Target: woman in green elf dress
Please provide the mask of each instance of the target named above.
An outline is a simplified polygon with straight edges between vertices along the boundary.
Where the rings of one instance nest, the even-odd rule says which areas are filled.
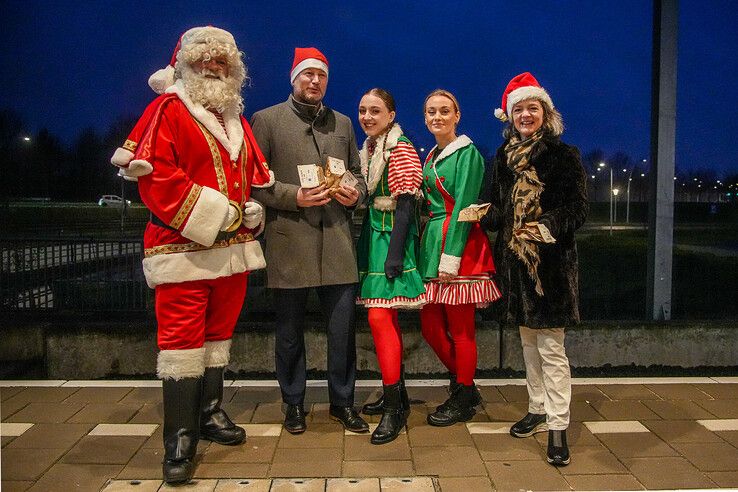
[[[419,261],[419,269],[426,286],[426,303],[421,312],[422,334],[441,361],[449,369],[451,382],[450,397],[426,418],[430,425],[445,426],[471,419],[481,398],[473,380],[477,364],[477,347],[475,337],[475,308],[498,299],[501,293],[490,276],[495,270],[490,245],[478,222],[459,221],[459,215],[462,210],[477,202],[484,174],[484,160],[468,136],[456,134],[460,113],[458,102],[451,92],[439,89],[428,95],[424,104],[425,124],[438,143],[427,156],[423,169],[423,190],[425,194],[429,220],[423,232]]]
[[[421,196],[421,164],[415,149],[395,121],[395,100],[386,90],[375,88],[366,92],[359,103],[359,123],[368,136],[360,153],[362,169],[368,188],[368,205],[358,245],[358,263],[360,288],[357,303],[368,307],[368,318],[374,341],[383,381],[383,396],[379,401],[365,405],[364,412],[368,414],[382,414],[382,419],[371,437],[372,444],[381,444],[393,441],[405,426],[410,407],[402,375],[402,338],[396,309],[420,308],[425,302],[425,289],[416,265],[418,246],[418,221],[417,202]]]

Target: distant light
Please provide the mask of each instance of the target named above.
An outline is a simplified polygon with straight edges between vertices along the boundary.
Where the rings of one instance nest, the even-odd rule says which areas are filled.
[[[701,184],[698,184],[698,188],[701,188]]]
[[[600,163],[599,163],[598,167],[602,168],[606,166],[607,165],[603,162],[602,162]]]
[[[627,173],[627,169],[623,169],[624,174],[626,171]]]
[[[726,196],[730,197],[731,195],[732,197],[732,193],[728,192],[727,194],[726,192]]]
[[[425,148],[421,147],[420,150],[422,152],[426,151],[425,150]]]
[[[591,175],[591,178],[594,179],[595,179],[595,175]]]
[[[27,136],[24,136],[23,139],[25,142],[30,142],[31,140],[31,138]]]
[[[645,174],[643,173],[642,172],[640,176],[642,177],[645,177]]]
[[[642,162],[645,163],[647,162],[647,159],[643,159]]]
[[[632,181],[632,178],[629,178],[629,181]]]
[[[675,180],[677,180],[677,177],[672,178]]]
[[[612,191],[613,195],[617,197],[619,192],[619,189],[618,188],[614,188]]]
[[[714,186],[714,189],[717,189],[717,186]]]
[[[698,179],[696,178],[692,179],[695,181],[698,181]]]

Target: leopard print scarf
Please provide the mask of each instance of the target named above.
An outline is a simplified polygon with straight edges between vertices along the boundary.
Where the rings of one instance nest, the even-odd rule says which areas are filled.
[[[505,148],[508,167],[515,173],[516,181],[512,189],[513,213],[513,233],[508,246],[523,263],[526,267],[530,278],[534,281],[536,293],[540,296],[544,295],[538,272],[540,261],[537,243],[516,236],[514,232],[524,226],[526,222],[534,221],[541,215],[540,196],[543,190],[543,184],[538,178],[535,168],[530,165],[529,158],[532,151],[541,138],[543,132],[539,130],[522,142],[518,136],[511,137]]]

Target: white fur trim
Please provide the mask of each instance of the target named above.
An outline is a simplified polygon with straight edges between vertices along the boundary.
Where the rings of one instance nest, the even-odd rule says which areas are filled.
[[[304,70],[310,68],[314,68],[322,70],[328,75],[329,72],[328,67],[325,63],[320,60],[313,58],[307,58],[296,65],[292,71],[290,75],[290,83],[293,83],[296,77]]]
[[[181,231],[181,235],[200,244],[207,246],[212,246],[217,235],[228,214],[229,204],[228,198],[215,189],[207,187],[202,187],[202,190],[188,217],[184,226]]]
[[[205,366],[204,362],[205,348],[175,350],[161,350],[158,355],[157,360],[157,374],[160,379],[169,379],[178,380],[184,378],[201,377],[204,373]]]
[[[153,255],[143,260],[143,268],[148,287],[153,288],[160,284],[177,283],[195,280],[208,280],[265,268],[266,263],[259,241],[254,240],[243,243],[232,244],[227,247],[220,247],[199,251]]]
[[[375,147],[375,151],[371,157],[371,162],[369,162],[368,149],[367,150],[369,138],[365,140],[360,153],[361,171],[367,183],[368,196],[372,194],[381,180],[385,168],[389,160],[391,152],[397,144],[398,139],[404,134],[399,124],[395,124],[391,130],[378,138]],[[377,152],[383,147],[385,148],[385,153]]]
[[[453,256],[442,253],[439,264],[438,271],[446,273],[453,275],[457,275],[459,270],[461,261],[461,257]]]
[[[449,156],[458,150],[472,144],[472,140],[466,135],[459,135],[456,139],[446,146],[439,156],[435,160],[436,163]],[[437,145],[435,145],[428,154],[428,157],[426,158],[426,162],[430,159],[437,147]]]
[[[212,26],[203,26],[191,28],[182,35],[182,48],[194,43],[205,43],[208,38],[212,38],[219,42],[236,46],[235,39],[231,33],[222,29]]]
[[[125,167],[129,165],[135,155],[129,150],[118,146],[111,158],[111,164],[120,167]]]
[[[175,68],[168,64],[166,67],[156,71],[149,77],[148,82],[149,87],[157,94],[162,94],[175,83]]]
[[[138,177],[150,174],[153,170],[153,167],[151,163],[145,160],[141,159],[135,159],[130,161],[129,165],[126,167],[121,167],[120,170],[124,175],[132,177]]]
[[[206,368],[217,367],[226,367],[229,363],[230,357],[231,339],[218,341],[205,341],[204,344],[205,353],[204,360],[204,364]]]
[[[372,203],[372,207],[378,210],[386,212],[396,210],[397,200],[389,196],[379,196],[375,197]]]
[[[252,187],[257,188],[267,188],[272,186],[275,182],[275,176],[273,172],[274,171],[269,170],[270,179],[267,183],[260,185],[252,184]]]
[[[527,86],[525,87],[521,87],[509,93],[507,99],[507,116],[512,120],[512,110],[514,105],[527,99],[539,99],[545,101],[553,110],[554,106],[549,94],[541,87]]]
[[[200,122],[216,139],[226,149],[232,162],[237,162],[242,147],[244,143],[244,133],[239,114],[232,110],[225,111],[222,116],[224,121],[225,131],[218,121],[215,115],[198,103],[194,103],[189,97],[186,92],[183,81],[180,78],[176,83],[167,89],[166,93],[175,93],[185,105],[192,116]]]
[[[494,111],[494,116],[500,120],[504,122],[508,120],[508,118],[504,111],[500,108],[496,108]]]

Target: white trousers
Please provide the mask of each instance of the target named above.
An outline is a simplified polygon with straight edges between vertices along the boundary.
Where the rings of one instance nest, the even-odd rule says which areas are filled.
[[[546,414],[549,430],[566,430],[569,424],[571,392],[571,379],[569,362],[565,352],[564,339],[565,333],[563,328],[545,329],[532,329],[520,325],[520,333],[526,370],[526,379],[529,398],[529,413]]]

